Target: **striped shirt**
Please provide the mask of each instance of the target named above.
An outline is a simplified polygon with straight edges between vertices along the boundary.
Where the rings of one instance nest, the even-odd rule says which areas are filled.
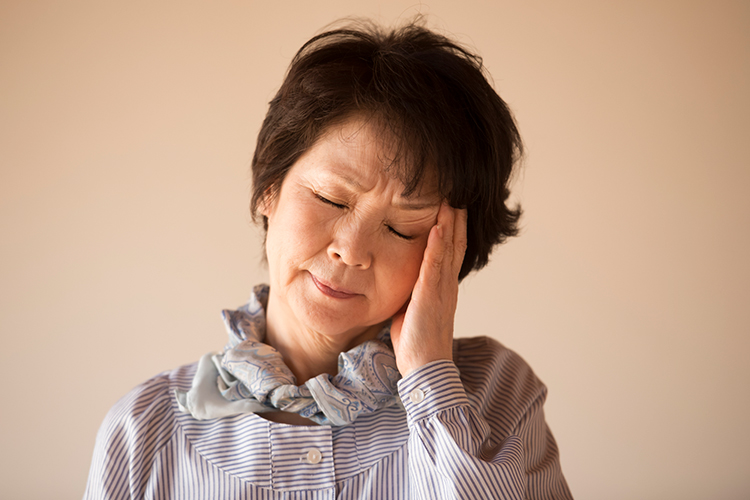
[[[557,446],[544,418],[543,405],[547,390],[521,358],[489,337],[454,339],[454,361],[437,361],[419,368],[400,381],[398,388],[403,405],[383,408],[342,427],[320,426],[296,426],[272,422],[252,413],[201,422],[178,410],[174,389],[188,390],[195,370],[195,363],[161,374],[134,389],[111,409],[98,433],[85,499],[261,499],[265,500],[434,499],[572,499],[561,470]]]

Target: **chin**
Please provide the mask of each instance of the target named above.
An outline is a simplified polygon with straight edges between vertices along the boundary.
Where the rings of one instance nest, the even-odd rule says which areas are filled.
[[[302,325],[334,341],[341,342],[350,348],[366,340],[374,338],[380,330],[383,323],[390,319],[393,315],[385,315],[370,318],[372,321],[362,322],[363,314],[358,314],[354,311],[350,314],[338,314],[334,311],[314,308],[297,313],[297,317]]]
[[[353,331],[363,331],[368,327],[355,321],[354,317],[363,317],[354,310],[351,314],[347,314],[340,308],[333,308],[311,302],[305,296],[299,297],[295,300],[292,308],[294,314],[301,325],[307,328],[327,336],[338,336],[346,334]]]

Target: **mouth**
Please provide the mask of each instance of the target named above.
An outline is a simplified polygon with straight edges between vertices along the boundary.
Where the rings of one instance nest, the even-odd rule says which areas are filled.
[[[310,274],[313,282],[320,292],[327,296],[338,299],[350,299],[356,297],[360,294],[338,287],[332,285],[321,280],[311,273]]]

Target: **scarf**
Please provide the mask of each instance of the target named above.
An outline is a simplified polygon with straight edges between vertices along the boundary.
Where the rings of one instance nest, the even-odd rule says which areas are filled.
[[[397,383],[400,378],[390,340],[390,324],[386,324],[375,339],[367,341],[338,356],[338,375],[322,374],[298,386],[295,378],[277,350],[263,342],[266,328],[265,311],[267,306],[269,286],[259,285],[254,288],[249,303],[236,310],[223,310],[222,314],[230,341],[221,354],[209,353],[201,358],[189,392],[175,390],[179,408],[200,420],[225,417],[245,413],[257,413],[280,410],[297,413],[319,424],[341,426],[351,423],[360,415],[399,403]]]

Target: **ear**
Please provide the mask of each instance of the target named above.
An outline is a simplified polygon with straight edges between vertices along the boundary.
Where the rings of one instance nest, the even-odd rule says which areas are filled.
[[[258,206],[258,211],[265,219],[269,218],[272,212],[275,205],[276,196],[272,192],[270,186],[264,193],[263,197],[260,202]]]

